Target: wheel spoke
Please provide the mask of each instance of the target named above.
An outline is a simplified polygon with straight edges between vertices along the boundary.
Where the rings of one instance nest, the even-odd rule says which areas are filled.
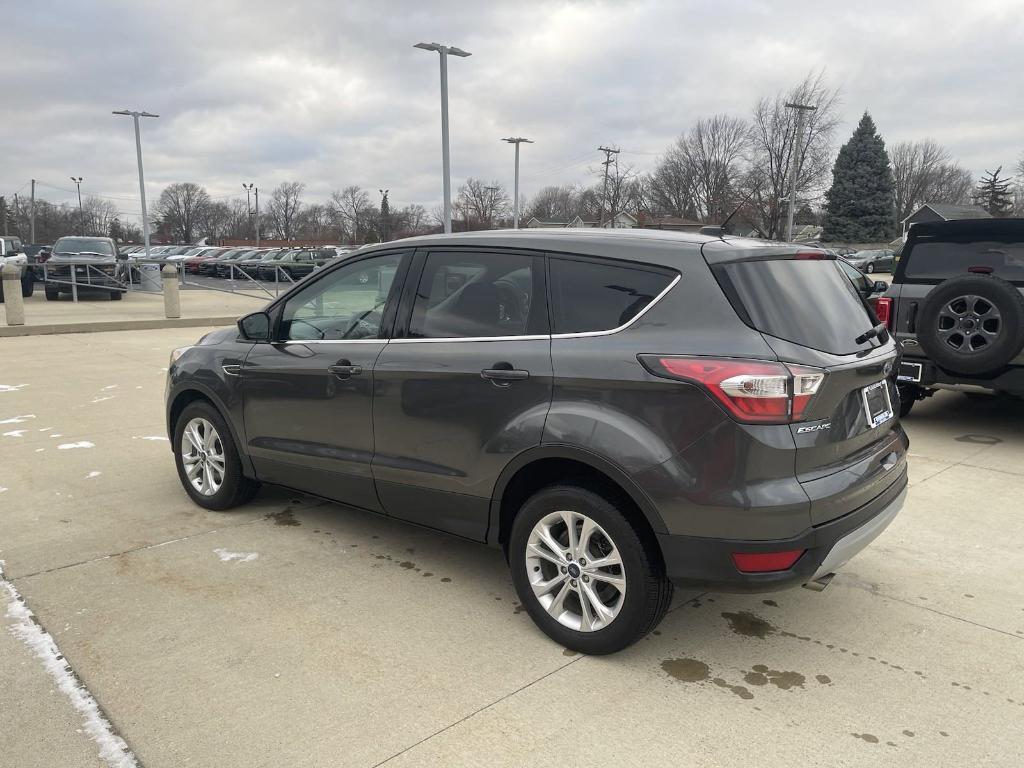
[[[594,615],[595,609],[592,605],[590,596],[586,587],[581,583],[581,589],[578,596],[581,608],[580,621],[580,631],[593,631],[595,622],[595,617]]]
[[[540,542],[530,541],[527,546],[527,551],[532,554],[558,566],[564,565],[564,560],[557,552],[553,553],[548,549],[548,545],[544,542],[544,546],[540,546]]]
[[[617,551],[613,549],[609,554],[599,559],[588,562],[587,571],[592,574],[598,569],[622,565],[621,559]]]
[[[197,474],[201,469],[201,465],[197,460],[196,462],[188,463],[184,464],[185,468],[187,477],[191,480],[195,478]]]
[[[531,585],[535,595],[539,597],[549,594],[566,581],[568,577],[564,574],[559,573],[549,580],[536,582]]]
[[[195,423],[190,423],[186,428],[183,435],[188,439],[193,449],[193,453],[198,453],[202,448],[202,441],[198,434]]]
[[[625,580],[623,576],[619,574],[612,574],[598,570],[592,570],[588,568],[586,572],[591,579],[602,581],[611,585],[622,591],[625,585]]]
[[[587,583],[580,583],[581,589],[580,595],[581,601],[581,605],[589,604],[590,608],[594,611],[601,620],[606,623],[610,621],[614,618],[614,612],[604,605]]]
[[[575,513],[568,511],[561,511],[560,515],[567,528],[568,544],[568,549],[574,556],[578,556],[578,550],[579,542],[577,537]]]
[[[560,590],[553,600],[547,608],[549,614],[557,620],[564,611],[564,607],[565,599],[571,591],[569,584],[565,582]]]
[[[588,517],[583,517],[582,525],[580,530],[577,557],[581,557],[590,558],[590,539],[594,532],[600,530],[596,523]]]
[[[541,526],[535,532],[538,539],[554,553],[559,556],[559,564],[564,562],[562,555],[565,549],[552,535],[549,528]]]

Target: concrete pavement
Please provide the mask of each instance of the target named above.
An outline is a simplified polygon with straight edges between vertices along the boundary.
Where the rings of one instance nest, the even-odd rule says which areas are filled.
[[[168,351],[197,338],[205,329],[168,330],[0,339],[0,489],[0,556],[9,579],[143,766],[609,765],[1017,766],[1024,747],[1024,535],[1020,500],[1024,494],[1024,403],[943,393],[918,405],[905,423],[912,438],[911,494],[897,521],[820,595],[802,590],[754,596],[684,593],[655,634],[612,658],[574,655],[542,637],[518,605],[501,554],[484,547],[280,490],[264,489],[252,504],[228,513],[209,513],[191,504],[180,488],[164,436],[162,393]],[[78,718],[24,644],[5,631],[0,639],[0,752],[11,765],[101,766]]]

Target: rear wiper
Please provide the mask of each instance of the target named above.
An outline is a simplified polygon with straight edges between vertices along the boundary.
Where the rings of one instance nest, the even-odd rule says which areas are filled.
[[[860,345],[873,338],[879,337],[883,332],[887,331],[887,326],[883,323],[879,323],[855,338],[854,343]]]

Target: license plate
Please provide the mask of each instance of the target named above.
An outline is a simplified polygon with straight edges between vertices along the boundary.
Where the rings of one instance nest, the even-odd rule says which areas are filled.
[[[918,363],[901,362],[897,378],[897,380],[901,381],[916,382],[920,382],[922,377],[923,365]]]
[[[864,388],[862,392],[862,396],[866,418],[869,428],[875,428],[893,417],[893,411],[887,383],[883,380]]]

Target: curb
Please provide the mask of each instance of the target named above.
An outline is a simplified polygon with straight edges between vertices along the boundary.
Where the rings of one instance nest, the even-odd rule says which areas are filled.
[[[227,326],[234,325],[239,315],[168,319],[87,322],[13,326],[0,326],[0,338],[11,337],[83,333],[89,333],[130,330],[143,330],[214,326]]]

